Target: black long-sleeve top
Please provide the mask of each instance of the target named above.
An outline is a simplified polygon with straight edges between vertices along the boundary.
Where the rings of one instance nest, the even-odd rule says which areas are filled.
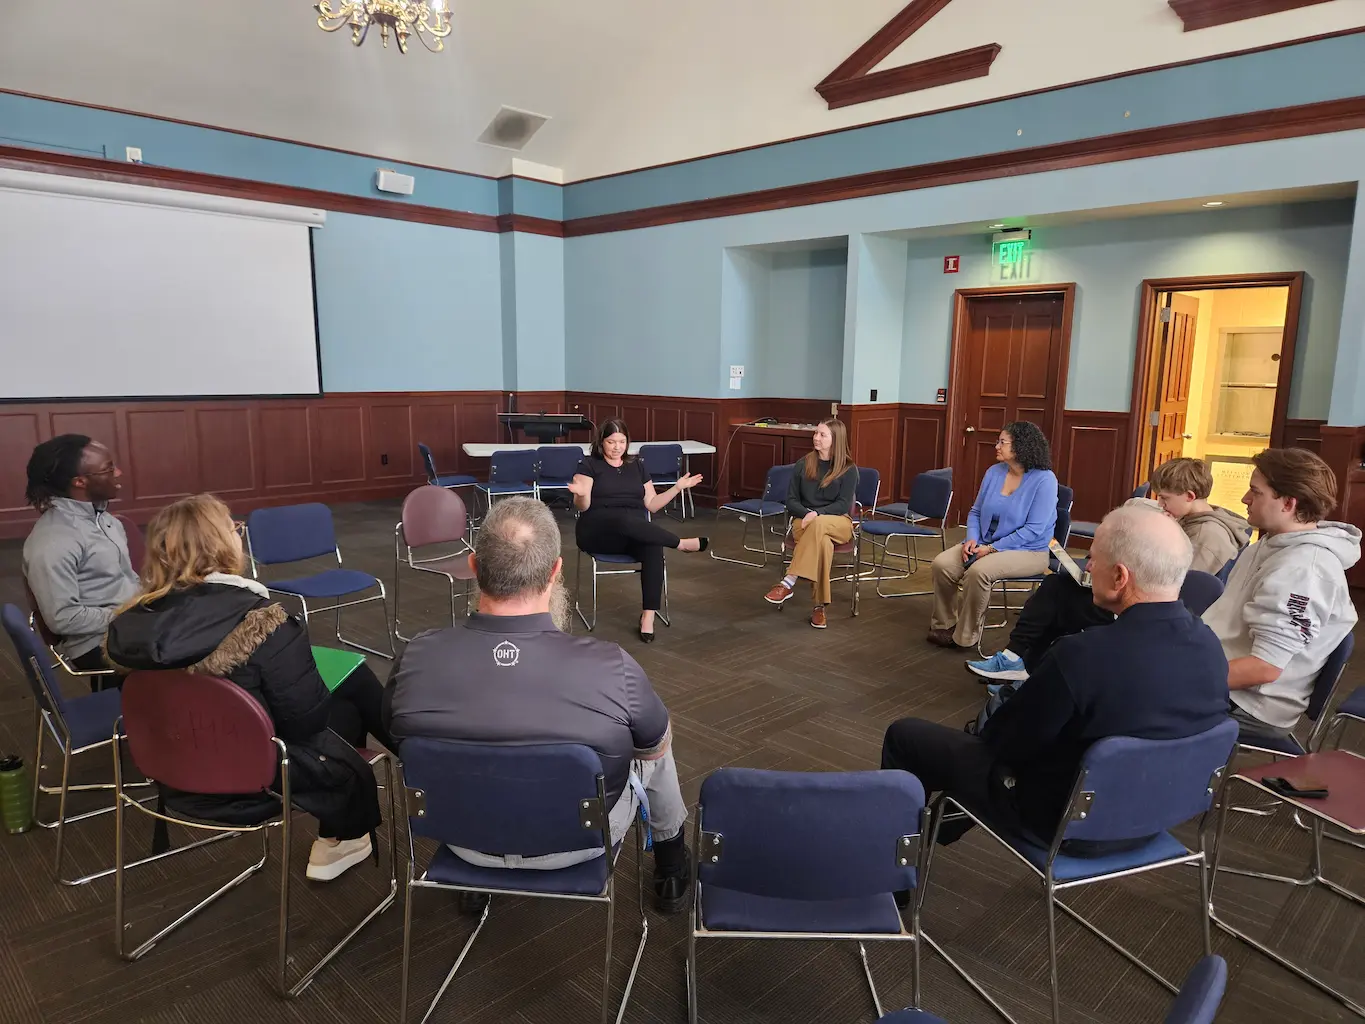
[[[814,479],[806,476],[804,462],[799,462],[792,476],[785,502],[788,511],[795,517],[800,518],[813,511],[821,515],[850,515],[854,504],[858,472],[857,467],[850,463],[845,472],[826,486],[822,486],[821,482],[832,467],[828,460],[819,460]]]

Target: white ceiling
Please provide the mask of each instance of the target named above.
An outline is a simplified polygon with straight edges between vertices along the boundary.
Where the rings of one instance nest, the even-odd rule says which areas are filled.
[[[308,0],[108,0],[101,4],[69,5],[46,0],[4,0],[4,31],[0,36],[0,87],[86,102],[483,174],[508,174],[513,154],[478,144],[476,139],[501,104],[551,116],[520,157],[563,170],[565,180],[574,180],[1145,67],[1365,25],[1365,0],[1341,0],[1189,34],[1163,0],[955,0],[884,63],[884,67],[997,41],[1005,46],[989,77],[829,112],[812,87],[904,5],[899,0],[454,0],[455,30],[443,54],[430,54],[415,41],[407,57],[381,47],[377,32],[357,51],[346,32],[323,34]]]

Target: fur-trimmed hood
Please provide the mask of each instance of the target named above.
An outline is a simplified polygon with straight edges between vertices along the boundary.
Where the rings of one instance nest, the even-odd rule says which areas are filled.
[[[106,640],[107,657],[116,665],[131,670],[182,669],[206,675],[225,676],[245,664],[260,647],[289,618],[281,606],[259,596],[253,589],[213,582],[170,593],[150,606],[135,606],[113,619]]]

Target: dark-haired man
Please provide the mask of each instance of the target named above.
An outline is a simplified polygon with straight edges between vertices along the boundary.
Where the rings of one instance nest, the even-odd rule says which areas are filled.
[[[119,494],[121,473],[109,449],[84,435],[64,433],[36,446],[27,465],[27,500],[41,514],[23,547],[23,572],[45,626],[60,637],[58,651],[79,670],[95,670],[106,667],[100,646],[114,611],[136,591],[139,577],[131,562],[123,524],[108,511],[108,503]]]

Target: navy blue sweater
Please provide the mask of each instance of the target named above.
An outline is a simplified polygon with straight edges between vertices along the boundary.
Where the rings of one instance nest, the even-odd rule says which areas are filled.
[[[995,757],[993,787],[1012,801],[1024,825],[1042,839],[1051,839],[1064,812],[1083,755],[1092,743],[1112,735],[1167,740],[1204,732],[1228,717],[1228,664],[1216,635],[1179,602],[1134,605],[1111,623],[1063,638],[1054,644],[1024,685],[986,723],[980,735]],[[1012,788],[1005,786],[1006,777],[1015,780]]]

